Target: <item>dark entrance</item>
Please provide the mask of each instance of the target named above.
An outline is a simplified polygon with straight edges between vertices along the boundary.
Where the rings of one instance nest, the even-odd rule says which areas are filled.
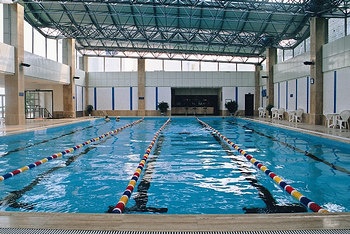
[[[218,115],[218,89],[199,89],[181,88],[176,89],[172,89],[172,98],[171,109],[172,115]]]
[[[253,116],[254,114],[254,95],[249,93],[250,94],[245,94],[245,116]]]

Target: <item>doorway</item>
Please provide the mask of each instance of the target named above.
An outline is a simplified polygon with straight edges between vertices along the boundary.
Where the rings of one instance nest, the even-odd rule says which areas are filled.
[[[218,115],[219,105],[219,100],[218,96],[219,90],[210,88],[172,88],[171,95],[172,93],[171,100],[172,100],[171,107],[171,111],[172,115]]]
[[[254,95],[249,93],[250,94],[245,94],[245,116],[253,116],[254,114]]]
[[[52,118],[53,106],[53,91],[51,90],[28,90],[26,91],[25,92],[25,113],[26,119],[48,118]]]

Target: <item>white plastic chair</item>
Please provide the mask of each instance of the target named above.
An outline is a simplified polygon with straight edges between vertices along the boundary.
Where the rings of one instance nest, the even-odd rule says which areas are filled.
[[[272,119],[277,119],[278,117],[278,109],[274,107],[272,108],[271,109]]]
[[[340,118],[339,120],[338,118],[338,124],[341,130],[344,126],[344,128],[349,128],[349,124],[348,121],[350,117],[350,110],[345,110],[343,111],[339,114]]]
[[[289,122],[293,122],[295,119],[296,111],[292,110],[290,111],[288,111],[288,120]]]
[[[284,108],[280,108],[279,110],[278,108],[277,115],[277,119],[283,119],[285,110]]]
[[[259,113],[259,117],[263,117],[262,118],[266,117],[266,109],[262,107],[259,107],[258,109]]]
[[[300,108],[298,109],[297,110],[295,114],[295,122],[302,122],[302,115],[304,112],[304,110]]]
[[[324,115],[326,119],[325,118],[327,128],[329,128],[333,127],[333,121],[332,123],[333,118],[333,114],[324,114]]]
[[[333,113],[327,113],[329,114],[324,114],[326,119],[325,118],[327,128],[336,128],[338,124],[339,114]]]

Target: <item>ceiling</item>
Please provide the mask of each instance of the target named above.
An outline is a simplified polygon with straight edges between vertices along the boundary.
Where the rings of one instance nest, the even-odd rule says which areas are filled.
[[[271,46],[279,48],[293,48],[309,36],[310,17],[348,17],[349,0],[107,0],[83,1],[79,0],[67,1],[52,1],[29,0],[18,2],[24,6],[26,21],[48,38],[76,38],[76,49],[83,54],[95,56],[114,56],[135,54],[139,57],[145,57],[149,55],[158,58],[174,58],[179,55],[182,59],[200,59],[205,56],[223,56],[230,60],[238,57],[243,62],[259,63],[263,61],[266,47]]]

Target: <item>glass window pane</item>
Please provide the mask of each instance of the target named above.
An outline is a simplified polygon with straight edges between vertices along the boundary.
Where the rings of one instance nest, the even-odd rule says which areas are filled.
[[[153,59],[147,59],[145,62],[145,70],[148,71],[162,71],[163,69],[163,60]]]
[[[291,49],[287,50],[284,50],[284,61],[289,60],[287,59],[293,58],[293,50]]]
[[[199,61],[182,61],[182,70],[185,71],[199,71]]]
[[[119,58],[112,58],[106,57],[105,62],[105,71],[108,72],[120,72],[121,70],[120,65],[121,65],[120,63],[121,59]]]
[[[100,57],[89,57],[88,60],[88,72],[104,72],[104,58]]]
[[[25,20],[24,25],[24,50],[29,52],[31,53],[33,52],[32,43],[33,41],[32,28],[30,24],[28,24]]]
[[[129,58],[122,58],[122,69],[120,70],[125,71],[137,71],[138,64],[137,63],[138,60],[137,59]]]
[[[201,65],[201,71],[218,71],[218,62],[203,62],[202,60]]]
[[[219,63],[219,71],[236,71],[236,63]]]
[[[83,60],[83,56],[82,55],[79,51],[76,51],[76,69],[84,70]]]
[[[255,71],[255,65],[249,64],[237,64],[237,71]]]
[[[62,54],[63,50],[62,52],[63,45],[63,41],[64,40],[61,39],[57,40],[58,47],[57,49],[58,57],[57,55],[58,61],[56,61],[62,63],[63,57],[62,57],[63,55]]]
[[[343,18],[332,18],[330,19],[329,20],[329,27],[328,31],[329,31],[328,37],[329,42],[335,41],[336,40],[340,38],[345,36],[345,22]]]
[[[57,41],[54,39],[47,39],[47,58],[55,61],[57,60]]]
[[[181,71],[181,61],[175,60],[165,60],[164,63],[164,71]]]
[[[310,50],[310,38],[307,38],[305,41],[305,46],[306,52],[309,52]]]
[[[305,45],[305,41],[302,41],[294,50],[294,56],[297,56],[301,54],[305,53],[306,50]]]
[[[0,42],[4,43],[2,42],[4,42],[3,37],[4,33],[3,28],[3,23],[0,23]],[[3,14],[3,4],[0,4],[0,22],[4,22],[3,17],[4,17]]]
[[[34,46],[33,44],[34,50],[34,54],[44,57],[45,57],[45,49],[46,41],[44,36],[40,34],[37,30],[34,30]]]
[[[283,54],[284,56],[284,54],[282,49],[277,49],[277,63],[283,62],[284,60]]]

